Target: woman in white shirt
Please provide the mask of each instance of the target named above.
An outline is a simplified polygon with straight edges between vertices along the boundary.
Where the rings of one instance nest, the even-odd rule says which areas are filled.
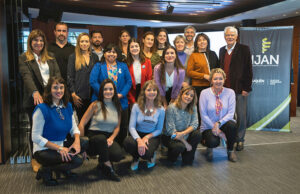
[[[38,104],[35,109],[33,115],[32,137],[34,158],[42,165],[38,171],[36,177],[37,180],[43,179],[43,183],[48,186],[58,185],[57,180],[52,178],[52,171],[55,171],[58,176],[61,172],[67,177],[72,177],[76,175],[70,170],[76,168],[82,165],[83,159],[77,155],[82,152],[80,142],[80,132],[76,124],[71,103],[69,103],[69,96],[65,81],[59,77],[51,77],[49,80],[44,92],[43,99],[44,103]],[[65,143],[64,141],[69,133],[75,138],[69,138]]]

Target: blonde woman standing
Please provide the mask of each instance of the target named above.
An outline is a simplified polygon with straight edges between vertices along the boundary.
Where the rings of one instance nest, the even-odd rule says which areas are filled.
[[[77,39],[77,43],[75,49],[75,54],[70,55],[68,63],[68,88],[72,97],[73,103],[77,113],[78,118],[79,122],[90,104],[90,98],[91,100],[90,91],[90,86],[89,81],[90,73],[95,63],[98,62],[98,56],[91,52],[90,41],[90,36],[86,33],[81,33]]]

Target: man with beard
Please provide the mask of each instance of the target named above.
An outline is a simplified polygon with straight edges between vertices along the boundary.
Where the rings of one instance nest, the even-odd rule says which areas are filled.
[[[48,51],[53,53],[55,57],[59,67],[61,74],[62,77],[66,82],[67,78],[67,68],[69,56],[70,55],[74,52],[75,47],[72,44],[68,43],[67,36],[68,38],[68,27],[66,23],[60,22],[55,25],[54,33],[56,40],[56,41],[48,45]]]
[[[193,53],[194,49],[194,38],[196,33],[196,29],[192,26],[188,25],[190,26],[187,26],[184,30],[184,35],[186,39],[187,43],[186,42],[186,47],[184,51],[186,54],[191,55]]]
[[[103,55],[103,49],[101,45],[103,42],[103,36],[101,31],[97,30],[92,30],[90,34],[92,46],[92,52],[98,55],[99,61],[100,61]]]

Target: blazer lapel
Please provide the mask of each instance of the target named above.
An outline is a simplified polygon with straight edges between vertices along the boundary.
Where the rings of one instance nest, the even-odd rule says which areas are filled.
[[[38,66],[38,62],[37,64],[36,60],[32,60],[28,62],[28,64],[32,70],[34,74],[37,78],[41,85],[42,87],[43,85],[43,81],[40,70]]]
[[[129,71],[131,75],[132,79],[132,88],[135,90],[136,89],[135,78],[134,74],[133,65],[130,65],[129,67]]]
[[[141,64],[141,84],[142,86],[145,82],[146,75],[147,71],[146,73],[146,67],[145,63],[143,64]]]
[[[176,87],[176,85],[178,82],[177,83],[178,79],[178,75],[176,67],[174,70],[174,76],[173,81],[172,92],[173,94],[173,91]]]

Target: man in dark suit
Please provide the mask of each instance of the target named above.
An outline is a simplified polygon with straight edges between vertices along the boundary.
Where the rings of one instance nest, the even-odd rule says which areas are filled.
[[[252,70],[252,64],[250,50],[248,46],[237,43],[238,33],[237,29],[231,26],[227,26],[224,31],[224,35],[227,45],[221,48],[219,53],[220,63],[220,67],[224,70],[226,74],[226,78],[224,86],[230,88],[234,90],[236,94],[236,104],[237,124],[238,132],[236,141],[237,143],[236,150],[239,151],[243,150],[244,146],[244,139],[246,131],[246,123],[247,101],[247,97],[252,89],[252,79],[253,75]]]

